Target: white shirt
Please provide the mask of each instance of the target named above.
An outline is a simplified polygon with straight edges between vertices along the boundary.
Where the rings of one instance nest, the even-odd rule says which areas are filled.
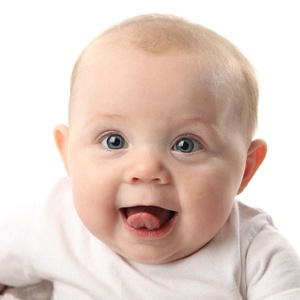
[[[64,179],[58,183],[46,201],[39,202],[33,209],[21,209],[0,221],[0,282],[12,286],[21,286],[38,282],[43,279],[52,281],[54,285],[53,299],[71,300],[100,299],[192,299],[233,300],[238,299],[269,300],[300,299],[300,259],[288,242],[279,234],[268,215],[261,211],[249,207],[237,201],[226,223],[213,240],[197,252],[189,257],[171,263],[160,265],[148,265],[126,260],[115,253],[88,232],[81,222],[74,209],[69,181]]]

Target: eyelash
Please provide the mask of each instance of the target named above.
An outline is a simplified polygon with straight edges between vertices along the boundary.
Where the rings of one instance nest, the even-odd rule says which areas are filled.
[[[185,135],[176,139],[176,140],[171,148],[172,151],[180,152],[186,154],[199,151],[199,150],[203,149],[203,145],[202,144],[199,140],[200,139],[192,137],[189,135]],[[111,131],[113,132],[109,132],[102,135],[97,139],[100,143],[102,145],[106,148],[110,150],[120,150],[126,148],[128,148],[128,144],[125,138],[120,133]]]

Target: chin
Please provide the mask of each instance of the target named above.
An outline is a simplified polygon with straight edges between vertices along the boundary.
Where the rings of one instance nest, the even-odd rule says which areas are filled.
[[[149,249],[149,246],[142,246],[143,249],[140,247],[132,247],[130,253],[119,253],[120,255],[126,259],[138,262],[138,263],[158,265],[158,264],[162,264],[171,262],[180,258],[182,258],[175,255],[173,251],[170,254],[169,252],[165,253],[160,249]]]

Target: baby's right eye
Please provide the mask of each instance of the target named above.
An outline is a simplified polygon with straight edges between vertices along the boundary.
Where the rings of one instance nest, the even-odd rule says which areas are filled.
[[[118,134],[111,134],[109,135],[108,135],[104,138],[101,140],[101,144],[105,147],[109,149],[115,150],[119,150],[120,149],[125,148],[128,146],[125,139],[120,135]]]

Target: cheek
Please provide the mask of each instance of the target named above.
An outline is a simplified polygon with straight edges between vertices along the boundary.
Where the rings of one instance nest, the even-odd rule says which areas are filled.
[[[182,208],[190,217],[190,221],[198,224],[197,226],[204,228],[205,227],[215,227],[222,226],[226,220],[231,210],[239,184],[239,176],[235,177],[229,170],[228,168],[221,168],[217,167],[213,168],[208,168],[203,167],[195,172],[188,174],[185,180],[182,181],[181,189],[182,200],[180,204]]]
[[[82,222],[85,226],[93,235],[102,240],[104,240],[108,237],[114,234],[114,226],[118,215],[115,206],[114,198],[111,192],[106,189],[107,184],[102,186],[98,184],[96,185],[89,184],[84,186],[78,187],[78,184],[73,190],[73,197],[74,205],[78,215]]]
[[[227,193],[221,188],[217,188],[219,181],[217,180],[212,182],[207,178],[200,179],[200,178],[195,184],[191,186],[191,183],[188,185],[184,196],[181,201],[182,215],[181,231],[182,243],[186,245],[194,251],[201,248],[216,236],[216,235],[223,226],[228,218],[234,202],[234,195],[231,193]]]
[[[228,198],[233,198],[239,185],[240,177],[235,175],[236,171],[234,171],[231,167],[219,164],[212,165],[204,165],[194,169],[188,173],[185,174],[180,181],[182,182],[181,187],[188,197],[193,198],[201,199],[201,201],[207,201],[211,202],[211,200],[218,201],[224,201]]]
[[[112,222],[115,222],[117,217],[116,202],[116,193],[117,189],[116,184],[116,180],[113,180],[113,173],[103,166],[100,166],[98,162],[92,159],[77,158],[79,159],[74,160],[70,170],[70,178],[72,186],[73,199],[75,208],[81,220],[90,232],[97,237],[103,239],[106,235],[111,234],[113,229]]]
[[[98,196],[108,188],[110,184],[113,184],[113,178],[114,174],[109,163],[103,163],[101,159],[95,153],[94,148],[90,149],[84,149],[77,147],[80,150],[71,152],[69,156],[70,158],[69,163],[70,177],[74,187],[78,189],[78,193],[84,194],[88,195],[93,198]]]
[[[223,183],[216,180],[212,182],[208,180],[204,180],[202,181],[192,187],[188,185],[188,189],[186,193],[185,200],[181,203],[183,210],[186,209],[192,217],[190,218],[199,224],[205,226],[211,226],[214,222],[219,223],[223,223],[228,216],[235,198],[235,194],[233,193],[233,189],[229,189],[228,186],[222,188]]]

